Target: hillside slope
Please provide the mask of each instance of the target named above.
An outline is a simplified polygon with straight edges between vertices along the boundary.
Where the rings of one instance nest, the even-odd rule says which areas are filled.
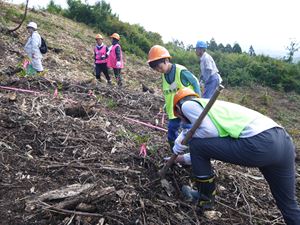
[[[138,224],[283,224],[282,219],[266,184],[258,170],[229,165],[216,161],[214,162],[219,184],[216,208],[212,217],[196,215],[194,204],[183,201],[179,188],[189,182],[190,168],[182,168],[176,165],[166,176],[174,188],[169,194],[162,186],[156,173],[163,164],[163,157],[170,155],[166,141],[166,132],[131,122],[128,118],[159,125],[165,128],[160,110],[163,105],[160,89],[160,75],[149,69],[146,62],[126,54],[126,66],[123,72],[125,84],[120,90],[116,84],[110,86],[95,81],[92,73],[94,36],[97,31],[64,18],[42,12],[29,11],[27,21],[32,20],[38,22],[41,35],[46,38],[50,48],[44,59],[44,65],[47,70],[43,76],[31,77],[18,77],[18,66],[24,56],[23,46],[28,36],[24,25],[13,35],[0,33],[0,87],[19,88],[18,92],[0,88],[1,107],[0,112],[0,196],[0,222],[4,224]],[[226,89],[220,98],[248,106],[268,115],[284,125],[292,135],[299,149],[300,143],[300,96],[293,93],[286,94],[257,86],[257,87]],[[0,15],[8,21],[3,20],[1,26],[15,27],[18,20],[14,15],[23,11],[18,7],[2,3]],[[147,156],[143,157],[138,154],[143,143],[147,146]],[[142,92],[142,83],[152,89],[154,93]],[[56,88],[59,95],[54,95]]]

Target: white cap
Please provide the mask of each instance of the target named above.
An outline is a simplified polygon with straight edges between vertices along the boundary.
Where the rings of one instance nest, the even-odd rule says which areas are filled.
[[[34,22],[29,22],[27,26],[27,28],[30,27],[35,29],[36,31],[37,29],[37,24]]]

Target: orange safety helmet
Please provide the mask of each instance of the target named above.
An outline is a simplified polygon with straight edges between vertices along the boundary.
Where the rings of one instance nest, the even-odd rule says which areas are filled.
[[[188,96],[193,96],[198,97],[200,96],[191,89],[189,88],[183,88],[179,90],[178,90],[175,95],[173,101],[173,111],[175,116],[177,116],[176,110],[176,106],[179,102],[179,101]]]
[[[103,36],[101,34],[97,34],[95,37],[95,39],[102,39],[103,41]]]
[[[118,33],[114,33],[109,37],[114,38],[118,40],[120,40],[120,35]]]
[[[160,59],[167,58],[171,58],[171,57],[167,49],[162,46],[158,45],[154,45],[150,50],[148,54],[148,60],[147,62],[149,63]]]

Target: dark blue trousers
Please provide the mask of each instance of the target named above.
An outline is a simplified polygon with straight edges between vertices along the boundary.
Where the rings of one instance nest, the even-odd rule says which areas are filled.
[[[194,138],[189,142],[191,156],[193,176],[208,176],[213,174],[213,170],[211,164],[210,159],[214,159],[234,164],[250,167],[258,167],[264,176],[268,183],[273,196],[279,209],[280,210],[287,225],[300,225],[300,208],[296,201],[295,184],[295,148],[289,135],[281,128],[272,128],[257,135],[249,138],[242,138],[236,139],[228,137],[222,138]]]
[[[102,71],[105,76],[107,81],[110,81],[110,77],[108,71],[107,65],[106,63],[103,63],[99,64],[95,64],[95,66],[96,78],[99,79],[101,78],[101,73]]]

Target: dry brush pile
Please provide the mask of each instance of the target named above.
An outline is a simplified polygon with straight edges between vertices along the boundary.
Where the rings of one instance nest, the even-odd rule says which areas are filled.
[[[200,216],[193,204],[184,200],[180,190],[182,184],[189,184],[190,168],[185,168],[175,165],[166,176],[170,184],[169,190],[163,187],[157,173],[163,164],[163,157],[171,155],[166,142],[166,133],[126,119],[129,118],[161,126],[162,116],[159,109],[164,105],[159,88],[160,80],[147,65],[134,57],[126,57],[126,67],[123,71],[125,87],[121,89],[91,80],[92,73],[92,52],[94,31],[87,27],[57,16],[45,13],[29,12],[31,16],[39,21],[41,34],[47,37],[50,52],[44,56],[45,76],[21,78],[17,77],[24,54],[22,49],[26,38],[23,34],[27,30],[24,26],[12,36],[0,33],[0,85],[22,89],[17,92],[0,88],[0,224],[24,225],[43,224],[93,225],[132,224],[148,225],[173,224],[219,224],[284,224],[264,179],[258,170],[234,166],[215,161],[214,165],[218,179],[217,201],[215,210]],[[235,94],[245,102],[252,101],[259,106],[255,98],[257,89],[250,91],[251,96],[241,95],[241,90],[221,97],[231,101],[229,97]],[[147,147],[147,156],[139,156],[140,149],[143,144]],[[278,96],[276,103],[281,101]],[[293,133],[298,135],[298,129]]]
[[[27,90],[34,90],[36,93],[1,91],[1,103],[0,124],[1,128],[0,153],[0,193],[3,197],[0,201],[0,220],[5,224],[208,224],[281,224],[280,214],[276,208],[265,182],[257,170],[229,166],[219,162],[214,162],[218,178],[219,187],[216,210],[204,216],[198,215],[193,204],[185,202],[180,192],[181,185],[189,183],[190,168],[183,168],[176,166],[168,173],[167,178],[173,189],[167,192],[161,185],[157,172],[162,165],[162,158],[169,154],[164,133],[124,119],[128,117],[152,123],[160,119],[158,112],[163,103],[161,97],[146,92],[121,89],[92,81],[86,81],[75,83],[54,81],[41,77],[33,78],[10,78],[5,81],[5,85]],[[139,156],[139,150],[143,142],[147,146],[148,154],[144,157]],[[54,91],[57,87],[58,93]]]

